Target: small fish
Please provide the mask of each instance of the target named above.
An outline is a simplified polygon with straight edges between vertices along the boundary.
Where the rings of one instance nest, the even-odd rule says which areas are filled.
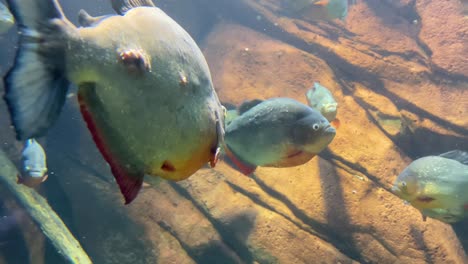
[[[320,19],[327,20],[333,20],[337,19],[344,20],[348,13],[348,8],[349,4],[348,0],[294,0],[292,1],[288,1],[288,4],[293,12],[298,13],[306,14],[310,18],[314,20]],[[353,4],[353,1],[350,3]]]
[[[47,173],[48,169],[47,168],[46,155],[44,150],[40,144],[33,138],[26,140],[24,148],[22,152],[23,173],[19,176],[18,181],[19,184],[23,184],[27,186],[32,188],[36,187],[46,180],[48,176]]]
[[[6,100],[17,138],[21,140],[43,136],[58,117],[66,100],[69,84],[74,84],[78,87],[77,96],[81,112],[95,143],[105,160],[109,163],[113,175],[127,204],[134,200],[142,187],[145,175],[176,181],[185,179],[207,164],[215,167],[224,135],[224,111],[214,89],[208,65],[199,47],[187,32],[175,21],[160,9],[150,0],[110,0],[116,14],[92,17],[83,10],[79,13],[80,28],[74,25],[65,17],[58,0],[7,0],[8,4],[17,21],[20,35],[15,63],[4,79]]]
[[[325,87],[321,85],[317,82],[314,82],[314,86],[309,90],[307,91],[306,95],[308,102],[309,106],[321,112],[324,117],[330,122],[331,122],[334,127],[337,128],[339,127],[340,123],[339,119],[336,118],[337,112],[337,108],[338,104],[334,98],[331,92]]]
[[[15,22],[15,20],[9,9],[2,3],[0,1],[0,34],[2,34],[6,32],[11,28],[12,28]]]
[[[430,217],[449,223],[460,220],[468,216],[468,152],[458,150],[455,150],[435,156],[431,156],[423,157],[413,161],[409,166],[405,168],[397,178],[392,188],[392,192],[403,200],[407,201],[414,207],[421,211],[424,217]]]
[[[225,143],[226,147],[225,152],[227,157],[243,174],[248,175],[254,171],[257,166],[272,167],[288,167],[297,166],[305,163],[323,150],[334,138],[336,131],[318,111],[290,98],[274,98],[265,101],[257,100],[246,102],[239,107],[239,116],[226,126]]]

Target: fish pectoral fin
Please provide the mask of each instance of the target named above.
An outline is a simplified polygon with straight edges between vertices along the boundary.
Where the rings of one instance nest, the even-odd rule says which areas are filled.
[[[103,20],[109,17],[108,15],[94,17],[90,15],[85,10],[81,9],[78,13],[78,21],[80,26],[85,27],[89,27],[94,26],[101,22]]]
[[[41,182],[45,182],[48,178],[48,174],[46,174],[42,177]]]
[[[155,7],[154,3],[150,0],[113,0],[111,1],[113,9],[120,15],[124,15],[127,11],[133,8],[140,7],[140,6]]]
[[[220,146],[222,143],[224,136],[224,132],[223,125],[219,117],[218,117],[216,121],[216,139],[210,150],[211,154],[209,162],[211,168],[214,168],[219,158],[221,152],[221,148]]]

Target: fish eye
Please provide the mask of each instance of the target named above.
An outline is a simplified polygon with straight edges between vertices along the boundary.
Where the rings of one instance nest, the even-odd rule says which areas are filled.
[[[319,124],[315,123],[316,124],[313,124],[312,128],[314,128],[312,129],[316,131],[320,128]]]
[[[406,182],[402,182],[400,183],[400,187],[403,191],[403,189],[407,189],[407,183]]]

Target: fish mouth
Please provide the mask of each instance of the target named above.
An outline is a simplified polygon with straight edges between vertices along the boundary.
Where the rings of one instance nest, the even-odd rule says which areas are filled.
[[[391,189],[390,189],[393,194],[397,195],[401,193],[401,192],[400,188],[396,186],[392,186]]]
[[[27,174],[27,176],[34,178],[40,178],[44,176],[45,175],[44,171],[28,171]]]
[[[335,134],[336,133],[336,129],[332,126],[329,124],[324,128],[324,132],[327,133],[331,133]]]
[[[291,159],[298,156],[302,154],[304,152],[301,150],[297,150],[299,151],[290,154],[285,158],[287,159]]]

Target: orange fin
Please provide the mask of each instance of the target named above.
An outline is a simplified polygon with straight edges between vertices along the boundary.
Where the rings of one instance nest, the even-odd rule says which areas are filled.
[[[45,182],[48,178],[48,174],[47,174],[43,176],[41,182]]]
[[[226,156],[230,162],[227,163],[232,167],[236,169],[245,175],[248,176],[255,171],[255,170],[257,166],[253,165],[243,161],[236,155],[227,147],[225,148]],[[231,161],[235,166],[235,167],[230,164]]]
[[[313,5],[320,6],[325,6],[329,4],[329,0],[321,0],[319,1],[318,1],[314,3],[313,4]]]
[[[340,120],[337,118],[331,122],[331,125],[336,129],[338,129],[340,126]]]

